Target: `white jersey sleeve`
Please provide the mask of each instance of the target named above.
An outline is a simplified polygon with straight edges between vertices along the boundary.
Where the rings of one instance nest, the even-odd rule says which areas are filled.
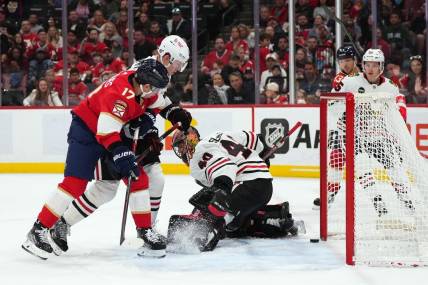
[[[227,176],[234,182],[238,182],[251,180],[259,178],[273,178],[270,174],[267,166],[264,161],[260,158],[257,152],[244,146],[242,143],[246,142],[246,133],[239,133],[217,132],[200,141],[196,147],[195,152],[190,161],[190,169],[192,177],[199,181],[204,185],[209,187],[213,185],[215,178],[222,176]]]

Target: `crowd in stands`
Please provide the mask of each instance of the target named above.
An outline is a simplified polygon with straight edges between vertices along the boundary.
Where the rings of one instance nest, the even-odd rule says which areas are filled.
[[[190,43],[192,34],[190,16],[191,0],[160,1],[156,0],[135,0],[133,46],[128,44],[128,0],[68,0],[68,14],[67,37],[63,40],[61,29],[61,0],[0,0],[1,68],[2,105],[47,106],[61,106],[63,102],[63,77],[68,76],[68,104],[72,106],[77,104],[106,79],[130,66],[129,51],[131,47],[136,60],[155,54],[158,46],[166,35],[175,34],[185,38]],[[205,13],[197,26],[207,29],[208,39],[198,50],[201,55],[200,69],[198,75],[198,104],[251,104],[255,102],[254,81],[255,66],[254,62],[255,38],[254,29],[240,22],[240,12],[253,6],[241,0],[198,0],[198,13]],[[377,46],[383,50],[386,59],[385,75],[393,79],[406,97],[408,103],[428,103],[428,86],[426,77],[425,54],[426,47],[425,8],[423,0],[378,0]],[[335,37],[334,0],[297,0],[295,8],[296,29],[295,33],[297,104],[318,104],[321,92],[330,91],[332,80],[335,74]],[[261,104],[289,104],[288,72],[289,60],[288,17],[288,0],[265,0],[260,7],[260,34],[259,43]],[[373,46],[371,39],[372,19],[369,0],[343,0],[343,22],[347,32],[344,41],[349,44],[354,41],[361,53]],[[193,104],[192,76],[189,65],[185,75],[173,78],[166,94],[175,102],[183,104]],[[65,40],[67,44],[68,75],[63,74],[63,44]]]

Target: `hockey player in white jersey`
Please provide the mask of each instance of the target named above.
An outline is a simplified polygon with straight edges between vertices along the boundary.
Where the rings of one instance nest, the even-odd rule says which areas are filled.
[[[396,99],[397,107],[405,122],[406,118],[406,107],[403,95],[400,94],[397,86],[389,79],[383,76],[385,58],[383,52],[379,49],[368,49],[363,56],[362,65],[363,73],[358,73],[353,76],[346,76],[341,82],[332,92],[349,92],[355,94],[380,93],[387,94]],[[362,155],[363,152],[376,159],[380,164],[384,166],[392,180],[391,183],[399,199],[407,209],[414,210],[414,206],[408,196],[409,187],[409,183],[407,175],[401,166],[401,151],[395,142],[396,139],[391,135],[386,128],[380,137],[370,137],[368,141],[363,138],[357,137],[357,141],[356,145],[365,147],[363,149],[356,147],[355,154],[356,164],[360,162],[359,160],[364,159]],[[380,194],[376,194],[374,190],[375,180],[372,170],[356,167],[357,171],[357,179],[364,190],[367,190],[370,195],[378,215],[381,216],[388,212],[387,208]],[[363,114],[370,106],[356,106],[356,120],[361,121],[360,125],[365,125]],[[381,129],[384,124],[382,117],[378,117],[377,130]],[[338,125],[346,123],[343,116],[339,121]],[[359,127],[358,122],[355,127]]]
[[[292,234],[297,234],[297,230],[289,213],[287,201],[280,205],[272,205],[266,206],[272,195],[272,177],[268,169],[267,163],[261,157],[269,150],[258,135],[250,131],[230,132],[216,132],[201,140],[198,131],[192,126],[187,134],[181,131],[176,131],[173,137],[173,147],[175,152],[190,169],[191,176],[205,188],[190,198],[190,203],[196,207],[192,214],[177,216],[179,218],[194,220],[208,213],[208,220],[213,221],[214,224],[223,223],[227,235],[241,234],[244,229],[244,235],[249,235],[248,226],[256,224],[257,219],[262,220],[264,225],[270,215],[255,217],[254,214],[260,210],[264,213],[269,211],[276,212],[278,227],[283,235]],[[201,250],[213,250],[209,239],[207,243],[202,245]],[[213,235],[217,234],[221,227],[214,230]]]

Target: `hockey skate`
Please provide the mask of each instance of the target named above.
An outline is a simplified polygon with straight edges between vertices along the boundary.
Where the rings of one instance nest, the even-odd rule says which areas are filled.
[[[62,217],[61,218],[54,226],[49,232],[48,239],[50,244],[51,244],[53,251],[54,254],[58,256],[67,251],[68,250],[67,237],[70,233],[70,227]]]
[[[48,229],[42,225],[37,220],[30,231],[27,235],[27,240],[22,244],[22,248],[29,253],[42,259],[45,260],[49,257],[53,250],[48,240]]]
[[[138,256],[145,257],[161,258],[166,256],[166,245],[167,241],[165,237],[155,231],[151,228],[145,229],[139,228],[141,229],[137,229],[138,237],[144,241],[144,245],[140,248],[140,252],[138,252]]]

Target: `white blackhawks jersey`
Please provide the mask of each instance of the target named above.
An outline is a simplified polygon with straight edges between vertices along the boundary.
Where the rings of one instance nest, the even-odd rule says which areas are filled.
[[[406,119],[406,108],[405,99],[403,95],[399,93],[399,88],[389,79],[383,76],[380,77],[380,84],[372,84],[365,78],[364,73],[358,73],[352,76],[347,76],[342,79],[341,83],[337,84],[335,88],[331,90],[333,93],[342,92],[346,92],[362,94],[366,93],[379,92],[390,94],[396,101],[397,107],[405,121]]]
[[[215,178],[224,175],[232,179],[233,182],[240,182],[252,180],[260,178],[272,178],[272,177],[265,162],[260,158],[259,154],[263,149],[262,143],[254,132],[248,131],[243,131],[239,132],[218,132],[214,133],[200,141],[195,148],[195,152],[190,161],[190,169],[192,177],[204,185],[208,187],[212,186]]]

